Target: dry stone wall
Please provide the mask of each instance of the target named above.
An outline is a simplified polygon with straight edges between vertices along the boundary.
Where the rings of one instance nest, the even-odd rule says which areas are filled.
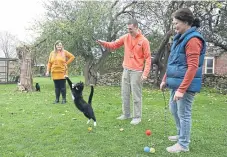
[[[227,94],[227,76],[223,76],[211,75],[204,74],[206,75],[203,75],[203,82],[202,82],[204,87],[210,87],[216,89],[216,91],[223,94]],[[115,86],[120,86],[121,82],[121,80],[122,72],[113,72],[111,73],[107,73],[103,75],[100,75],[98,79],[97,85]],[[143,83],[144,85],[153,86],[155,81],[154,82],[154,78],[150,77],[148,77],[150,78]]]
[[[107,73],[103,75],[100,75],[97,82],[97,85],[101,85],[114,86],[120,86],[121,82],[122,72],[113,72],[111,73]],[[152,86],[154,82],[154,78],[150,78],[146,80],[146,82],[145,80],[143,84],[146,85]]]
[[[227,94],[227,76],[212,75],[204,74],[203,77],[203,86],[207,87],[211,87],[215,89],[220,93],[225,94]]]

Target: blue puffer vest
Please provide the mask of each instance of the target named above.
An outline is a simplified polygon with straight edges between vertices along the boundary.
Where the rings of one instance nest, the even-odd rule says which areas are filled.
[[[172,46],[171,47],[171,51],[170,55],[168,59],[167,70],[166,75],[167,73],[167,87],[171,89],[178,89],[184,78],[187,68],[186,56],[185,47],[187,43],[191,38],[196,37],[202,40],[203,44],[203,47],[200,54],[199,61],[199,65],[195,76],[187,90],[188,91],[195,92],[199,92],[201,88],[202,80],[202,68],[205,55],[206,47],[206,43],[204,39],[199,32],[196,31],[196,27],[192,27],[183,34],[178,34],[174,37]]]

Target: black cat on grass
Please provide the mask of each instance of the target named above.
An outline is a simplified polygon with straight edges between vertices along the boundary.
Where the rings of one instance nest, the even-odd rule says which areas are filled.
[[[84,87],[84,83],[82,82],[81,82],[74,84],[71,81],[68,76],[65,76],[66,79],[70,87],[73,100],[74,100],[74,103],[79,110],[88,118],[88,120],[87,124],[89,123],[91,119],[94,121],[94,126],[96,126],[96,120],[95,115],[93,109],[91,105],[92,103],[92,99],[94,91],[94,87],[92,86],[91,85],[91,90],[90,95],[88,100],[88,104],[83,98],[83,95],[82,95]]]
[[[40,93],[40,87],[39,83],[35,83],[37,84],[35,85],[36,91],[39,91]]]

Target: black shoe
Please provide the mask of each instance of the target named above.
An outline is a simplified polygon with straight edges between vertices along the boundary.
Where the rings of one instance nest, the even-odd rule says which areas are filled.
[[[56,98],[54,102],[52,103],[55,104],[59,103],[60,91],[60,89],[59,88],[55,88],[55,96]]]
[[[59,100],[56,100],[52,103],[55,104],[59,103]]]
[[[61,88],[62,98],[62,104],[65,104],[66,102],[66,88]]]

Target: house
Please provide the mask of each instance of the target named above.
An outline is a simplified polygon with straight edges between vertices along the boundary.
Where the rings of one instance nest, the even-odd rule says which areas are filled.
[[[34,64],[33,68],[33,72],[34,76],[45,76],[45,68],[46,70],[45,64],[39,63],[35,63],[37,64]]]
[[[219,47],[213,45],[209,43],[207,47],[207,51],[205,57],[203,69],[203,74],[210,74],[219,75],[221,76],[226,75],[227,77],[227,51],[224,50]]]
[[[19,74],[18,64],[18,60],[15,55],[14,57],[13,55],[13,58],[7,58],[2,50],[0,48],[0,84],[11,83],[16,83],[19,79],[18,72]]]
[[[17,62],[18,59],[12,58],[0,58],[0,84],[2,83],[6,84],[4,83],[16,83],[18,80],[19,79],[17,74],[16,67],[18,67]]]

